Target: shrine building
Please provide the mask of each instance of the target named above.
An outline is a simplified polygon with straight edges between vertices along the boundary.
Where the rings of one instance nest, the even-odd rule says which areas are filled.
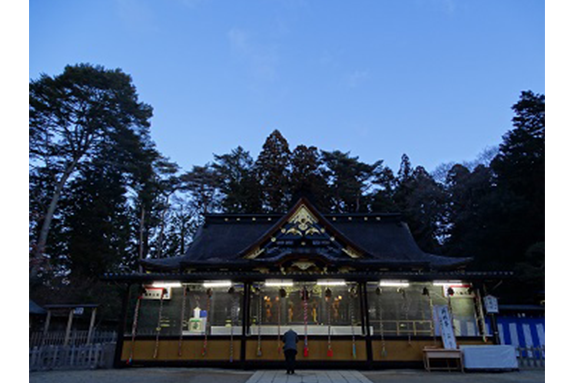
[[[488,333],[481,299],[487,292],[486,287],[510,276],[504,272],[473,272],[464,270],[471,258],[455,258],[430,254],[420,250],[401,214],[322,214],[305,198],[301,198],[285,215],[269,214],[209,214],[184,255],[177,257],[141,261],[145,272],[129,274],[106,274],[103,279],[124,285],[126,291],[119,327],[120,333],[116,351],[116,366],[189,366],[247,368],[272,368],[283,366],[281,335],[290,328],[299,334],[297,368],[346,367],[359,368],[422,367],[422,351],[425,346],[441,346],[441,323],[433,316],[434,307],[448,307],[457,345],[496,344],[496,336]]]

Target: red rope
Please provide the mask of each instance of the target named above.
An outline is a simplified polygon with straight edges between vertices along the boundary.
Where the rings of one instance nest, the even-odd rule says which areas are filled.
[[[306,288],[304,287],[302,291],[303,300],[304,316],[304,357],[309,357],[308,338],[308,293]]]
[[[134,348],[135,344],[135,340],[137,329],[138,318],[139,314],[141,300],[143,295],[139,295],[141,296],[138,296],[135,308],[133,321],[132,326],[132,335],[131,342],[130,353],[129,357],[127,361],[127,364],[131,364],[133,359]]]
[[[178,345],[178,356],[182,357],[182,352],[183,332],[184,327],[185,311],[186,303],[187,287],[183,286],[183,298],[181,314],[180,325],[180,335]]]
[[[333,357],[333,351],[331,345],[331,312],[330,297],[326,297],[327,299],[327,304],[328,308],[327,312],[328,330],[328,345],[327,356],[329,357]]]
[[[262,355],[261,340],[261,324],[263,313],[263,295],[261,291],[260,290],[259,302],[258,323],[258,330],[257,353],[257,357],[261,357]]]
[[[282,349],[281,342],[281,301],[279,293],[278,294],[277,302],[278,322],[278,340],[277,338],[278,346],[278,354],[281,354]]]
[[[208,351],[208,335],[209,315],[211,296],[211,289],[207,289],[207,297],[206,318],[206,324],[204,340],[202,352],[202,356],[206,356]]]
[[[153,357],[155,360],[158,356],[159,344],[159,338],[161,330],[161,320],[163,307],[164,295],[164,290],[163,288],[161,292],[160,303],[160,307],[158,313],[158,320],[156,330],[156,337],[154,350]]]

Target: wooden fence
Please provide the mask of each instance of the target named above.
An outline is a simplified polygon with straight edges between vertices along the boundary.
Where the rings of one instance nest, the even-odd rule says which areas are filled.
[[[60,369],[81,369],[112,368],[113,362],[115,344],[111,343],[105,344],[75,345],[64,346],[51,345],[29,348],[29,371]]]
[[[545,368],[545,345],[540,347],[516,347],[516,356],[517,354],[519,368]]]
[[[69,333],[71,334],[67,345],[76,345],[76,346],[88,344],[97,344],[115,342],[116,340],[116,332],[112,331],[94,331],[91,335],[91,339],[88,339],[89,333],[88,331],[78,331],[74,330]],[[48,332],[45,334],[41,331],[35,332],[29,334],[29,348],[51,345],[64,345],[65,339],[65,331],[53,332]]]

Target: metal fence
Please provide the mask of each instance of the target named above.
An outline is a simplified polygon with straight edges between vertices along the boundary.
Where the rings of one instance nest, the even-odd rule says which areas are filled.
[[[68,341],[68,345],[77,345],[75,346],[90,344],[98,344],[114,342],[116,341],[116,332],[112,331],[95,331],[91,334],[87,331],[78,331],[74,330],[70,332],[70,336]],[[41,331],[30,333],[29,340],[29,348],[51,345],[64,345],[66,335],[64,331],[54,332],[48,332],[45,334]],[[91,339],[88,339],[89,334]]]
[[[29,348],[29,371],[60,369],[81,369],[112,368],[113,362],[115,344],[111,343],[105,344],[76,345],[62,346],[48,345],[37,347]]]
[[[519,368],[545,368],[545,345],[540,347],[516,347],[516,353],[518,361]]]

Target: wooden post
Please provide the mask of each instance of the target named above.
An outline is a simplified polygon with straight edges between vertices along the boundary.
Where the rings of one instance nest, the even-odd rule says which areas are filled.
[[[74,308],[71,308],[69,312],[68,321],[65,336],[64,342],[64,346],[67,346],[69,341],[72,325],[74,312]]]
[[[246,369],[246,351],[247,333],[249,330],[251,324],[250,319],[250,311],[251,289],[251,282],[245,282],[244,285],[243,303],[242,312],[242,333],[241,337],[240,358],[242,369]]]
[[[363,304],[361,305],[363,310],[362,317],[364,320],[362,321],[365,326],[365,339],[366,345],[367,361],[368,369],[373,369],[373,354],[371,332],[371,328],[369,316],[369,305],[367,297],[367,282],[360,282],[360,299]]]
[[[122,308],[118,320],[115,351],[114,356],[114,368],[118,368],[122,367],[121,359],[121,355],[123,347],[125,324],[127,317],[128,304],[129,304],[130,289],[131,283],[126,283],[124,293],[123,291]]]
[[[498,326],[495,314],[491,313],[489,314],[488,314],[491,320],[492,333],[493,339],[494,344],[498,345],[501,344]]]
[[[92,343],[93,327],[94,329],[95,318],[97,309],[95,306],[92,310],[90,323],[87,338],[87,344],[91,344]]]
[[[49,308],[48,311],[45,323],[42,338],[41,345],[42,347],[45,343],[46,338],[48,331],[51,318],[51,311]]]

